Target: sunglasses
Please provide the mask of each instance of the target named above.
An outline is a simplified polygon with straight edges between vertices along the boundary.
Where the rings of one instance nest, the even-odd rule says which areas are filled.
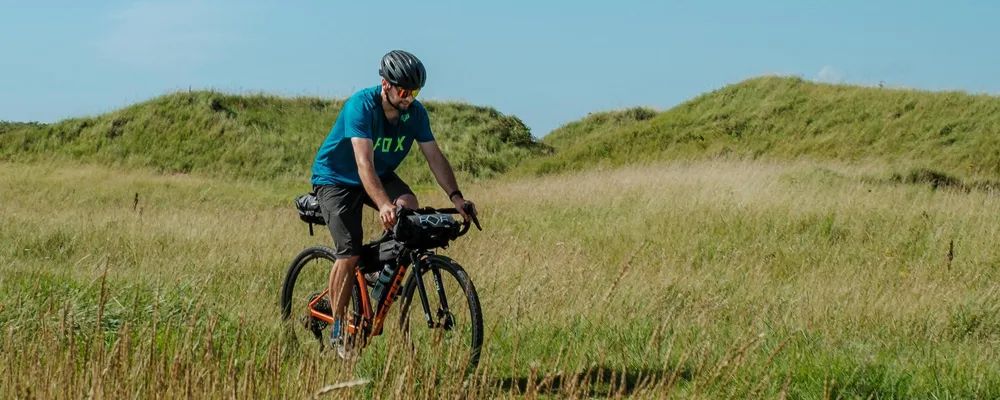
[[[399,88],[399,92],[398,93],[400,98],[405,98],[411,96],[415,99],[420,91],[420,89],[409,90],[401,88]]]

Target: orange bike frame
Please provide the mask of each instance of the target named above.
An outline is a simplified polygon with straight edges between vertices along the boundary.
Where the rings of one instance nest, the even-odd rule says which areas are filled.
[[[377,313],[373,313],[365,278],[358,268],[356,271],[356,284],[360,285],[360,289],[363,314],[360,326],[354,324],[353,321],[348,322],[347,330],[351,334],[355,334],[359,332],[365,332],[364,326],[372,325],[371,333],[366,336],[377,336],[382,333],[383,323],[390,307],[393,304],[395,296],[401,288],[403,279],[407,269],[407,265],[403,264],[398,267],[398,271],[387,292],[384,303],[379,309]],[[334,321],[332,315],[325,314],[316,310],[315,305],[321,299],[329,294],[329,289],[328,289],[311,301],[308,306],[310,315],[314,317],[330,323]]]

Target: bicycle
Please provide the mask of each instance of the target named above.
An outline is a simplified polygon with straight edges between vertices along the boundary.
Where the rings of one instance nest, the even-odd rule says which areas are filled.
[[[458,320],[449,305],[441,272],[445,271],[457,281],[469,310],[471,327],[467,370],[473,370],[478,366],[483,338],[483,325],[481,308],[475,287],[462,266],[451,258],[436,253],[433,249],[448,247],[451,242],[466,234],[470,228],[470,221],[466,220],[459,224],[452,215],[460,212],[455,208],[432,208],[408,209],[397,206],[397,222],[392,230],[384,231],[381,237],[363,245],[360,259],[354,275],[357,284],[353,285],[347,321],[347,334],[354,338],[356,347],[361,351],[368,346],[371,338],[382,334],[385,320],[391,307],[398,298],[402,298],[399,324],[405,338],[413,345],[409,316],[414,293],[418,293],[428,329],[449,332],[456,328]],[[282,289],[281,299],[282,319],[288,321],[292,316],[295,285],[308,262],[318,259],[334,262],[334,249],[324,245],[315,245],[300,252],[288,267]],[[324,291],[306,290],[310,295],[299,299],[303,312],[300,321],[320,342],[321,351],[324,347],[323,329],[333,323],[332,308],[328,299],[328,281],[322,286]],[[296,197],[296,205],[301,219],[310,224],[310,236],[314,224],[325,225],[313,192]],[[423,275],[432,275],[439,302],[433,313]],[[482,230],[480,222],[467,202],[466,207],[477,229]]]

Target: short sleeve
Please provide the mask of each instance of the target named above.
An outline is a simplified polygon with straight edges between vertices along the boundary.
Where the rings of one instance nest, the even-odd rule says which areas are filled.
[[[370,113],[366,112],[364,106],[364,102],[356,98],[346,104],[341,114],[341,118],[344,118],[344,136],[348,138],[358,138],[373,139],[371,124],[368,117]]]
[[[430,142],[436,140],[431,130],[429,122],[429,118],[428,114],[422,106],[420,109],[420,115],[419,124],[415,135],[415,139],[419,142]]]

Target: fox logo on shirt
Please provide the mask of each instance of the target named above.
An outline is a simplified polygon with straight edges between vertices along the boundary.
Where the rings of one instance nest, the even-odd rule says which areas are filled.
[[[380,152],[384,153],[392,151],[393,152],[403,151],[404,149],[403,144],[406,137],[407,136],[403,135],[396,138],[386,137],[381,137],[376,139],[374,146],[374,150]]]

